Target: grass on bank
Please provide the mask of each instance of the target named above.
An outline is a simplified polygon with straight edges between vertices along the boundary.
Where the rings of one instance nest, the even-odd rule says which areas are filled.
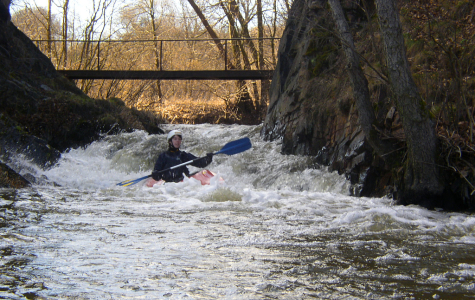
[[[157,104],[154,111],[160,115],[162,119],[166,120],[169,124],[200,124],[204,123],[217,124],[231,124],[240,122],[241,118],[237,113],[235,108],[221,99],[216,98],[203,100],[204,99],[178,98],[173,98],[169,99],[162,99],[161,103]]]

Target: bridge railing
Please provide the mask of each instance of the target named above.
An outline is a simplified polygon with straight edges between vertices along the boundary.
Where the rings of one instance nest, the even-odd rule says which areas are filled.
[[[164,39],[102,40],[34,40],[41,51],[49,57],[58,70],[141,70],[145,71],[152,70],[160,71],[223,70],[274,70],[279,38],[263,38],[262,54],[257,53],[259,48],[258,38],[240,39],[225,38],[220,40],[210,39]],[[259,62],[260,56],[264,61]],[[217,47],[217,41],[221,46]]]

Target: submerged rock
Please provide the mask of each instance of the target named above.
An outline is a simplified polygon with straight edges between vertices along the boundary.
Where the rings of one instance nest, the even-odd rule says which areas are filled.
[[[12,169],[5,164],[0,162],[0,188],[22,188],[26,187],[30,185],[30,182],[20,175],[18,174]]]

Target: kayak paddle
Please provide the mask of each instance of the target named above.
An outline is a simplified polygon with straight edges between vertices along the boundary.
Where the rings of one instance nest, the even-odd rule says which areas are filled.
[[[214,155],[221,154],[232,155],[240,153],[245,151],[251,148],[252,146],[250,139],[246,137],[241,139],[229,142],[223,146],[220,150],[211,154]],[[135,184],[143,180],[152,176],[153,175],[148,175],[143,177],[132,180],[128,180],[121,182],[116,185],[120,186],[127,186]],[[200,157],[183,163],[161,171],[159,173],[166,172],[176,168],[190,164],[205,157]]]

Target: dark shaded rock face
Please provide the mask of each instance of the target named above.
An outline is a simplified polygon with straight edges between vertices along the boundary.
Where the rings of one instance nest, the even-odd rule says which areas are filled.
[[[37,165],[46,168],[48,168],[54,164],[60,157],[60,152],[48,145],[46,141],[37,137],[20,132],[17,127],[10,126],[6,126],[0,118],[0,129],[2,132],[0,135],[0,157],[3,162],[11,162],[13,157],[21,155],[26,159],[31,161]]]
[[[349,80],[346,74],[344,56],[339,54],[338,50],[334,45],[338,43],[333,36],[323,31],[318,31],[319,25],[328,26],[332,21],[325,6],[325,1],[294,0],[287,25],[280,43],[278,61],[270,89],[270,102],[265,122],[261,134],[265,140],[283,139],[282,152],[286,154],[298,154],[315,156],[318,163],[329,166],[331,171],[335,170],[344,175],[352,182],[351,194],[359,196],[383,196],[390,192],[392,187],[392,176],[382,160],[375,156],[358,124],[358,117]],[[388,113],[387,86],[379,86],[369,87],[379,108],[378,120],[383,123]],[[391,116],[388,126],[393,126],[393,121],[400,122]],[[355,10],[347,0],[346,10]]]
[[[26,179],[19,175],[9,167],[5,164],[0,162],[0,188],[23,188],[29,186],[30,184]]]

